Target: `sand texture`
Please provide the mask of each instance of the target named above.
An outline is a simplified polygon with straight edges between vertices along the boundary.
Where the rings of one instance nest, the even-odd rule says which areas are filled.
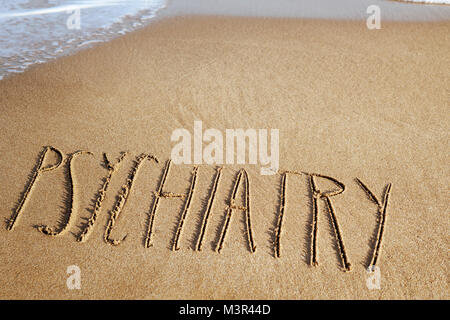
[[[410,23],[384,22],[381,30],[368,30],[364,22],[250,18],[180,17],[161,20],[139,31],[0,81],[0,193],[2,224],[0,231],[0,298],[137,299],[391,299],[448,298],[449,198],[449,174],[450,26],[448,22]],[[204,130],[213,127],[223,132],[229,128],[279,129],[280,173],[260,176],[260,165],[177,165],[169,162],[172,148],[171,134],[177,127],[192,131],[195,119],[202,121]],[[78,265],[81,271],[81,290],[67,289],[67,266]],[[366,285],[370,263],[380,267],[381,289],[369,290]]]

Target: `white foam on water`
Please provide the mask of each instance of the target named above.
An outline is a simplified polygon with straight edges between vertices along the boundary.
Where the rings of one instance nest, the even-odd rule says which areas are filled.
[[[156,16],[158,12],[166,6],[166,0],[129,0],[125,1],[113,0],[0,0],[0,80],[9,74],[21,72],[33,64],[45,62],[60,56],[70,54],[99,42],[107,41],[117,36],[137,29],[143,26]],[[80,10],[80,29],[73,28],[74,25],[67,22],[74,17],[76,10]]]
[[[0,0],[0,80],[9,74],[22,72],[31,65],[48,61],[64,55],[70,54],[135,30],[144,26],[157,17],[166,17],[189,14],[194,15],[216,15],[334,19],[358,19],[365,23],[368,5],[376,5],[380,7],[382,20],[415,21],[450,20],[450,11],[449,0],[405,0],[401,1],[381,0]],[[68,21],[79,8],[80,12],[80,29],[68,28]]]

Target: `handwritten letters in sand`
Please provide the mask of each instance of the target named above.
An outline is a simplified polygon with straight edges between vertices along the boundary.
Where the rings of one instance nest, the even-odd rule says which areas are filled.
[[[287,208],[287,195],[289,176],[302,175],[308,176],[311,199],[311,216],[309,265],[314,266],[319,265],[317,240],[318,234],[318,217],[320,213],[319,201],[323,201],[325,210],[333,230],[340,263],[344,271],[350,271],[351,267],[350,259],[345,244],[344,236],[338,218],[339,214],[333,204],[333,198],[343,193],[346,188],[343,183],[332,177],[315,173],[280,170],[279,206],[275,223],[273,242],[274,258],[281,258],[283,221]],[[57,227],[38,226],[37,230],[47,236],[56,237],[60,236],[70,229],[77,213],[74,209],[74,195],[77,191],[78,185],[73,166],[74,161],[83,155],[93,155],[87,151],[78,151],[67,156],[56,147],[46,146],[42,151],[28,183],[7,223],[7,230],[13,230],[24,213],[26,205],[41,176],[47,172],[58,169],[66,163],[69,169],[68,197],[67,206],[64,216]],[[157,189],[153,194],[153,201],[147,216],[144,244],[146,248],[151,247],[154,235],[154,227],[158,214],[160,199],[179,198],[184,202],[174,234],[171,247],[173,251],[178,251],[186,220],[193,214],[191,206],[196,191],[199,169],[196,165],[191,172],[189,191],[184,194],[168,192],[165,187],[172,164],[170,160],[166,160]],[[216,250],[219,254],[225,246],[228,231],[232,218],[239,211],[243,212],[247,244],[250,252],[255,254],[257,247],[252,228],[251,201],[251,186],[248,171],[241,169],[236,173],[226,208],[222,226],[218,232]],[[125,183],[120,190],[113,208],[109,213],[109,217],[103,236],[104,242],[115,247],[119,245],[127,238],[115,239],[110,235],[126,205],[140,171],[145,163],[160,163],[154,155],[142,154],[135,158]],[[108,193],[108,188],[117,171],[122,167],[124,158],[130,156],[128,152],[123,152],[114,163],[107,155],[103,153],[103,163],[107,171],[100,188],[94,197],[94,207],[81,232],[77,237],[77,241],[82,242],[86,241],[95,226],[104,201]],[[387,209],[392,185],[388,182],[381,201],[364,182],[356,178],[357,183],[378,208],[378,221],[375,241],[371,250],[369,267],[375,266],[380,259],[382,240],[386,225]],[[220,190],[224,167],[217,167],[204,209],[198,213],[201,221],[194,250],[201,251],[208,228],[208,223],[212,214],[218,193],[226,190]],[[330,190],[319,190],[318,183],[321,179],[335,186]],[[57,157],[56,163],[45,165],[46,159],[53,152]],[[239,205],[237,200],[241,196],[244,204]]]

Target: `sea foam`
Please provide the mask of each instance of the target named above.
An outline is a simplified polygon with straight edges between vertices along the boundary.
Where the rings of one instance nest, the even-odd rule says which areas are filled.
[[[115,37],[137,29],[147,24],[151,19],[155,18],[158,12],[166,6],[166,0],[129,0],[125,1],[111,0],[23,0],[0,0],[0,80],[9,74],[21,72],[33,64],[46,62],[52,59],[84,49],[96,43],[110,40]],[[79,10],[80,27],[78,30],[75,24],[69,24],[77,14],[75,10]]]
[[[85,0],[0,0],[0,80],[9,74],[21,72],[34,64],[40,63],[90,47],[100,42],[104,42],[142,27],[158,17],[185,15],[210,15],[276,17],[361,20],[363,24],[367,18],[367,7],[374,4],[380,7],[382,21],[396,20],[401,21],[415,21],[450,20],[450,14],[450,0],[403,0],[399,1],[381,0],[252,0]],[[68,23],[75,11],[79,9],[80,29],[69,28]]]

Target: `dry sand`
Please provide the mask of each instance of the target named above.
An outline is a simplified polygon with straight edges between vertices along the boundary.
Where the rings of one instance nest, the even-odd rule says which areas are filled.
[[[383,23],[382,30],[368,30],[363,22],[346,22],[252,18],[182,17],[163,20],[137,32],[0,81],[0,200],[5,224],[0,230],[0,298],[144,298],[267,299],[360,298],[364,299],[397,298],[448,298],[449,209],[448,205],[449,151],[449,23]],[[180,251],[172,251],[173,240],[183,207],[183,198],[160,199],[150,249],[144,246],[149,216],[162,171],[172,149],[171,132],[178,127],[192,129],[194,120],[202,120],[204,128],[278,128],[280,132],[280,169],[313,172],[331,176],[345,184],[345,191],[332,199],[347,257],[353,266],[351,272],[343,272],[334,230],[323,200],[318,201],[317,267],[310,266],[312,203],[307,175],[288,174],[281,238],[281,258],[275,258],[274,242],[280,203],[281,175],[261,176],[257,165],[227,165],[220,178],[201,253],[194,250],[214,179],[216,166],[199,166],[195,189],[179,240]],[[234,211],[221,254],[215,251],[236,173],[243,167],[249,172],[251,219],[256,253],[249,250],[244,211]],[[354,179],[361,179],[381,202],[386,185],[392,183],[380,256],[381,290],[370,290],[366,287],[367,269],[378,227],[376,206]],[[73,182],[68,177],[68,161],[56,170],[40,173],[11,232],[6,229],[46,145],[56,147],[67,156],[82,149],[94,153],[79,155],[71,162]],[[103,237],[120,188],[125,183],[137,155],[150,152],[160,161],[145,161],[136,174],[127,203],[110,231],[110,239],[126,239],[117,246],[105,243]],[[130,151],[113,174],[96,222],[85,243],[76,241],[92,211],[108,170],[102,164],[104,151],[114,164],[121,151]],[[191,183],[192,165],[172,165],[163,192],[186,193]],[[81,290],[66,289],[67,269],[71,264],[81,267]],[[72,201],[73,207],[70,222],[59,236],[52,237],[39,232],[38,226],[47,225],[57,231],[67,223]],[[55,164],[58,158],[50,151],[43,165]],[[318,178],[319,189],[325,190],[331,185]]]

